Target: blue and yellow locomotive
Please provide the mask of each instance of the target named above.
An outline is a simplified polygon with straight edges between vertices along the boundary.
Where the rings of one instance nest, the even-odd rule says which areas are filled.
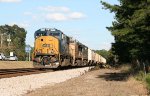
[[[34,67],[39,68],[37,67],[41,68],[50,67],[67,66],[70,65],[70,58],[71,58],[69,54],[69,37],[64,34],[64,33],[59,30],[55,29],[51,29],[43,28],[44,29],[40,29],[35,32],[34,37],[35,35],[34,51],[32,55],[33,60],[34,64]]]

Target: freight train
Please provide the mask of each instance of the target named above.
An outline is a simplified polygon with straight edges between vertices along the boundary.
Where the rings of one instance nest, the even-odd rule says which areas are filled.
[[[88,66],[102,63],[106,63],[106,59],[104,58],[100,55],[96,53],[80,42],[73,38],[66,35],[61,31],[57,29],[53,28],[44,28],[37,30],[34,34],[35,41],[34,44],[34,50],[32,56],[34,68],[56,68],[66,66]]]

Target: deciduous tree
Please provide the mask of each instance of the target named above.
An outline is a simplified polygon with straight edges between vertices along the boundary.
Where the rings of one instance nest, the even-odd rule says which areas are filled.
[[[2,25],[4,26],[0,26],[0,35],[2,35],[1,39],[0,37],[1,42],[3,42],[0,47],[0,51],[8,55],[9,55],[9,51],[10,53],[11,51],[15,53],[19,59],[20,60],[24,60],[25,58],[25,43],[26,33],[27,33],[24,28],[20,28],[19,26],[15,25],[11,26],[7,25]],[[10,44],[8,44],[9,42],[6,40],[9,38],[9,34],[10,36],[11,41]]]

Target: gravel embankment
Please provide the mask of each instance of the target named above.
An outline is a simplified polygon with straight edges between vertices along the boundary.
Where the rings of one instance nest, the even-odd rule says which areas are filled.
[[[40,88],[47,85],[53,85],[57,83],[63,82],[67,80],[72,78],[77,77],[86,73],[89,69],[89,67],[85,67],[83,68],[73,69],[60,71],[45,73],[37,74],[22,76],[15,77],[9,78],[0,79],[0,96],[19,96],[34,90],[38,88]]]

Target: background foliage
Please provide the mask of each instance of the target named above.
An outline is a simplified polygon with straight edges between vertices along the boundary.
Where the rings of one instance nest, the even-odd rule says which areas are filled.
[[[150,60],[149,61],[150,57],[150,0],[117,0],[121,3],[118,5],[112,5],[102,1],[101,2],[104,7],[104,9],[109,9],[111,13],[112,12],[115,13],[115,21],[112,22],[112,26],[108,27],[107,28],[115,38],[115,43],[112,44],[112,50],[114,55],[117,55],[119,62],[131,62],[135,61],[137,63],[141,65],[143,65],[143,63],[148,64],[149,64]]]
[[[108,50],[103,49],[101,50],[95,50],[96,54],[97,53],[106,59],[107,63],[110,64],[110,65],[115,63],[115,57],[112,52],[112,50],[106,51]]]
[[[0,36],[1,34],[0,38],[0,42],[3,42],[2,43],[2,44],[0,43],[1,46],[0,47],[0,52],[5,54],[5,55],[9,56],[9,52],[14,52],[15,54],[19,59],[20,60],[25,60],[25,43],[26,33],[27,33],[24,28],[21,28],[16,25],[11,26],[7,25],[2,25],[4,26],[0,26]],[[9,37],[10,34],[10,38],[11,40],[10,45],[8,45],[8,41],[7,40]]]

